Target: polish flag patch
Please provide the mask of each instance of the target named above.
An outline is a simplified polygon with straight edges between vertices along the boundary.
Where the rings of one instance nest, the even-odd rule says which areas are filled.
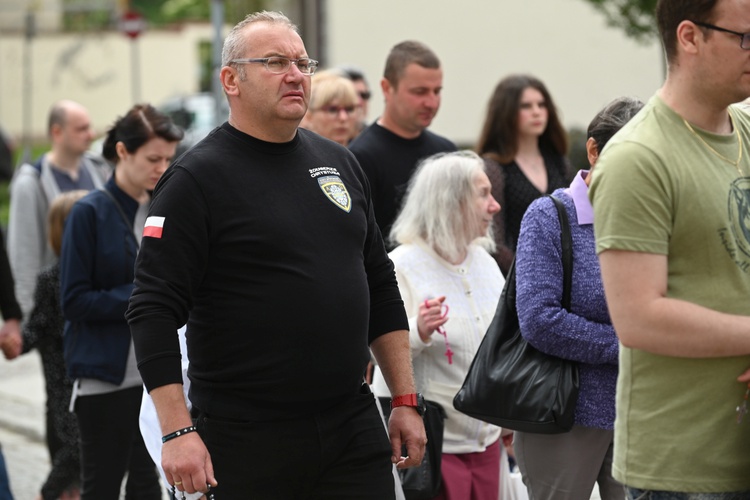
[[[149,216],[146,220],[143,232],[143,236],[146,237],[161,238],[162,236],[163,228],[165,220],[165,217],[153,216]]]

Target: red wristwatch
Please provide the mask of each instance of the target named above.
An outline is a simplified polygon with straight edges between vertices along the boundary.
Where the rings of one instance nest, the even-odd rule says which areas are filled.
[[[414,407],[420,416],[424,416],[426,409],[424,399],[421,393],[414,393],[397,396],[391,399],[391,409],[402,406]]]

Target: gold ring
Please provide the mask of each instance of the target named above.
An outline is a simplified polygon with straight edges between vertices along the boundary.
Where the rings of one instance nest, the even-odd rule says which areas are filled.
[[[183,485],[182,484],[182,482],[180,481],[176,481],[174,482],[175,486]]]

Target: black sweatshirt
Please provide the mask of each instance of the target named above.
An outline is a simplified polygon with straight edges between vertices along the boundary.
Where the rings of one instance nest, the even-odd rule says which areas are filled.
[[[456,151],[456,146],[449,140],[425,129],[417,138],[411,139],[403,138],[374,122],[357,137],[349,147],[369,179],[377,222],[385,238],[388,238],[392,225],[400,211],[409,181],[421,160],[437,153]]]
[[[335,404],[340,397],[357,393],[369,357],[368,342],[383,334],[408,327],[393,268],[376,225],[367,180],[352,154],[340,146],[301,128],[292,142],[277,144],[256,140],[225,123],[175,162],[156,187],[149,216],[164,217],[162,237],[144,237],[136,266],[136,285],[127,312],[141,373],[148,390],[167,384],[182,382],[177,328],[188,321],[187,340],[190,363],[191,402],[205,412],[229,418],[260,419],[296,415]]]

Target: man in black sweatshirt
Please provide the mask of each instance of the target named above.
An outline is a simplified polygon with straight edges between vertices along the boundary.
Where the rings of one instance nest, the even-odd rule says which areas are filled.
[[[264,12],[248,16],[231,31],[224,43],[221,79],[231,110],[229,120],[175,162],[156,187],[137,264],[136,286],[127,312],[142,378],[155,403],[164,437],[162,464],[170,484],[185,492],[210,491],[218,498],[351,498],[380,500],[394,497],[391,462],[406,468],[421,463],[426,440],[413,380],[407,333],[408,325],[393,270],[375,220],[367,178],[347,149],[297,126],[306,112],[316,61],[309,59],[295,26],[280,13]],[[369,358],[368,343],[383,370],[394,400],[389,426],[390,445],[372,397],[362,379]],[[186,322],[191,400],[197,420],[192,421],[183,399],[177,328]]]
[[[388,245],[392,226],[400,210],[409,180],[421,161],[436,153],[455,151],[456,147],[450,140],[427,130],[440,107],[443,77],[443,72],[438,56],[428,47],[419,41],[405,41],[393,46],[387,58],[381,85],[385,101],[384,113],[360,134],[349,146],[368,177],[378,225]]]

